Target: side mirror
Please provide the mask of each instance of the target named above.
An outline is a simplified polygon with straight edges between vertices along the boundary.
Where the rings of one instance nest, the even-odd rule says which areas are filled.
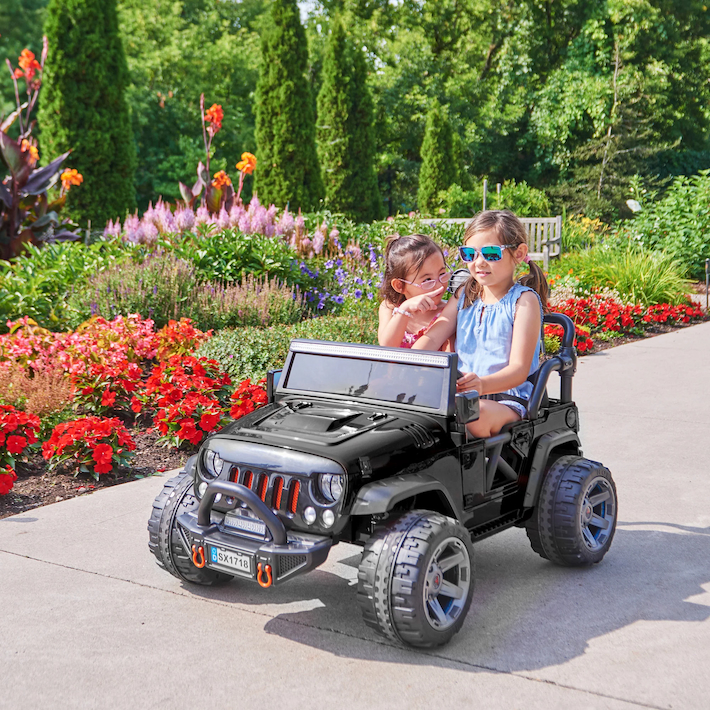
[[[266,385],[267,399],[268,403],[272,403],[274,400],[274,392],[278,385],[282,371],[281,369],[277,370],[268,370],[266,377]]]
[[[478,419],[480,415],[479,393],[475,391],[456,393],[455,398],[455,410],[458,423],[463,426],[470,422]]]

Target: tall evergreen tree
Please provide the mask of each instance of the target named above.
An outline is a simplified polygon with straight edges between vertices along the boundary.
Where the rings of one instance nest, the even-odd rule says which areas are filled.
[[[272,7],[272,28],[265,33],[262,45],[262,64],[256,92],[256,132],[258,164],[255,173],[255,190],[262,202],[284,206],[288,203],[292,209],[314,209],[323,197],[323,186],[315,146],[315,128],[310,87],[305,76],[308,60],[307,40],[300,18],[296,0],[274,0]]]
[[[382,217],[382,207],[374,164],[375,154],[372,101],[367,84],[367,67],[363,53],[349,42],[341,21],[336,18],[327,45],[324,59],[321,89],[318,96],[318,119],[317,134],[319,158],[324,180],[326,196],[329,207],[359,221],[370,221]]]
[[[128,110],[124,95],[127,78],[126,62],[119,34],[115,0],[51,0],[47,9],[45,29],[49,44],[38,118],[41,131],[40,139],[44,155],[48,158],[72,149],[69,164],[84,176],[83,185],[69,193],[67,203],[68,213],[81,224],[91,219],[92,226],[102,228],[108,219],[118,217],[135,208],[135,190],[134,186],[135,154]]]
[[[456,142],[447,109],[434,101],[427,115],[426,128],[421,150],[422,162],[419,175],[418,206],[421,213],[432,214],[438,205],[438,193],[447,189],[453,184],[461,182],[462,169],[460,165],[461,155]]]

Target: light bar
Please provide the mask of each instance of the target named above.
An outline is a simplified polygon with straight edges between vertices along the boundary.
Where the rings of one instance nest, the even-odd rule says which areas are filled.
[[[350,357],[362,359],[425,365],[443,368],[448,367],[449,359],[446,355],[439,355],[428,353],[424,351],[418,352],[407,349],[396,350],[392,349],[382,349],[378,347],[339,345],[313,341],[296,340],[291,342],[290,351],[297,352]]]

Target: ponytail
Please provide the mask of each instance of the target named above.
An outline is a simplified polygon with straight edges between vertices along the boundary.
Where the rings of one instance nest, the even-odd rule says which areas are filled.
[[[532,261],[527,261],[530,268],[529,273],[522,276],[517,281],[522,285],[531,288],[537,293],[540,299],[544,314],[549,312],[549,307],[547,302],[549,289],[544,273],[540,267]]]

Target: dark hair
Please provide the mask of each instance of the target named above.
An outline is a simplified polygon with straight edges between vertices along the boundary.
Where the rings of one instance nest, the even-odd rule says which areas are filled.
[[[404,279],[413,268],[418,271],[426,259],[433,254],[438,253],[445,259],[441,247],[428,236],[420,234],[412,234],[404,236],[394,235],[387,238],[384,252],[385,258],[385,271],[382,285],[380,289],[380,297],[384,300],[397,306],[404,302],[405,296],[394,289],[391,283],[392,279]]]
[[[502,245],[507,245],[517,247],[523,244],[527,244],[528,236],[526,228],[517,216],[507,210],[489,210],[477,214],[467,226],[464,236],[464,243],[478,232],[491,230],[495,231]],[[540,298],[544,313],[549,310],[547,305],[548,287],[544,272],[534,262],[529,261],[530,272],[519,278],[518,282],[536,291]],[[469,306],[480,297],[483,287],[471,276],[463,286],[464,307]]]

